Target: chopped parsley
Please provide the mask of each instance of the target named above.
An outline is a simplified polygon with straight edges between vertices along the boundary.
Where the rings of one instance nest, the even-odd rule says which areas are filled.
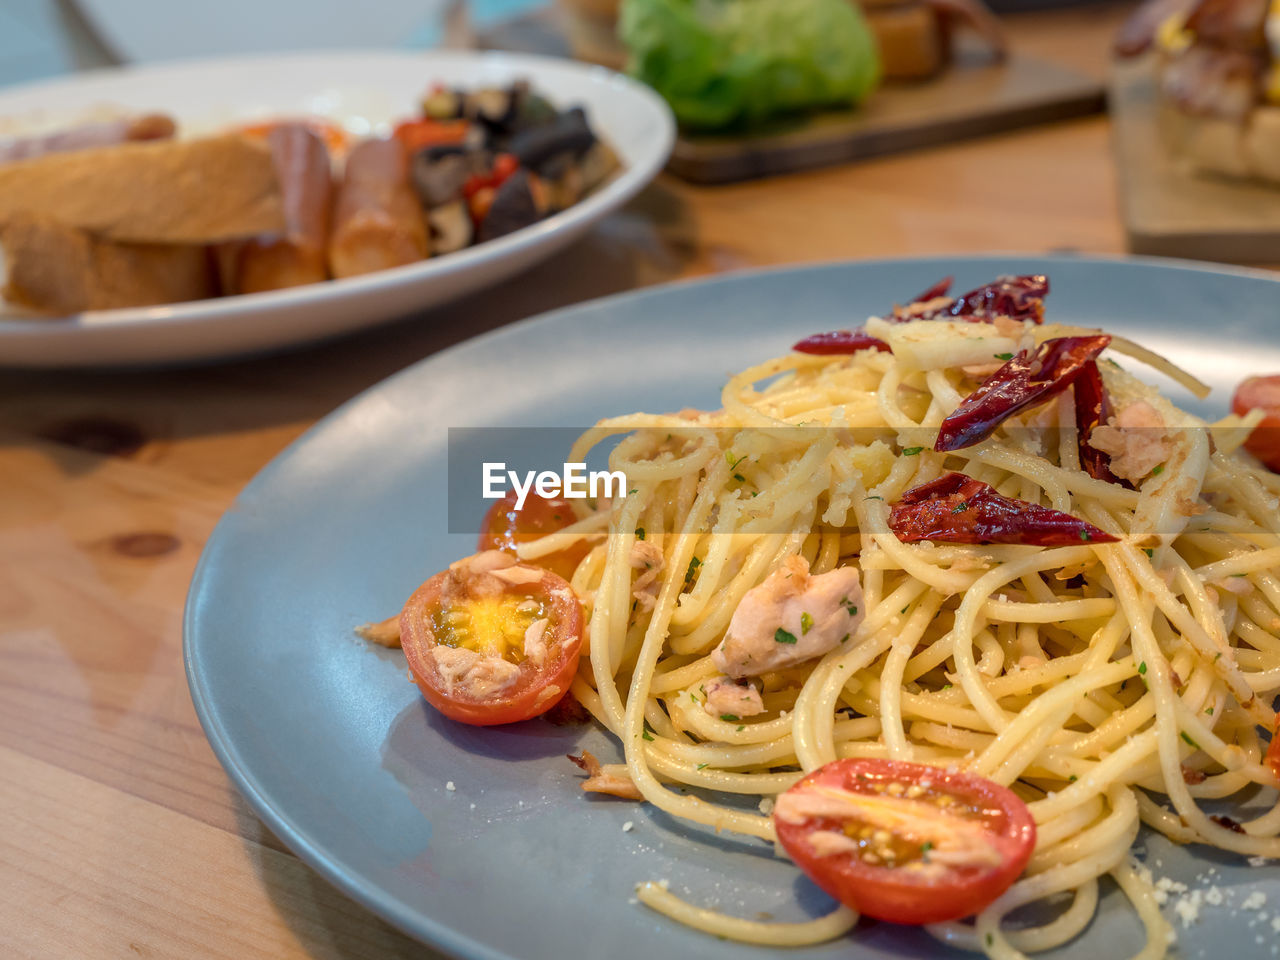
[[[739,482],[745,482],[746,478],[742,474],[738,473],[733,473],[733,479]]]
[[[645,723],[642,729],[642,738],[647,741],[652,742],[655,740],[652,732],[647,723]]]
[[[696,769],[701,770],[707,767],[709,763],[703,762],[705,763],[698,763]]]
[[[808,612],[802,612],[800,620],[802,635],[807,634],[813,625],[813,620],[811,616]]]
[[[774,638],[776,642],[793,645],[797,643],[797,639],[795,635],[787,631],[780,626],[775,632]]]
[[[992,946],[994,942],[994,935],[989,932],[986,935],[986,946]]]
[[[865,496],[864,500],[878,500],[882,501],[885,499],[881,496],[877,495],[870,495],[866,497]]]
[[[1010,352],[1006,352],[1002,353],[994,354],[994,358],[1004,361],[1008,361],[1013,358],[1013,354]]]
[[[636,528],[635,533],[636,539],[641,541],[645,540],[646,532],[644,528]]]
[[[1144,548],[1144,552],[1149,558],[1153,558],[1154,552],[1154,548]]]
[[[1199,750],[1200,748],[1198,744],[1184,731],[1180,732],[1180,737],[1189,745],[1194,749]]]
[[[1076,782],[1079,778],[1074,774],[1069,776],[1069,782]]]
[[[925,863],[929,863],[929,852],[933,849],[934,845],[931,841],[925,841],[921,847],[921,855],[922,859]]]
[[[1088,530],[1084,529],[1079,531],[1080,540],[1088,542],[1092,540],[1091,534]]]
[[[736,727],[736,732],[741,732],[745,730],[745,725],[740,725]]]
[[[840,643],[842,644],[846,643],[850,639],[851,635],[850,633],[847,633],[841,638]]]
[[[696,577],[698,568],[702,562],[697,556],[691,558],[685,577],[685,583],[689,585]]]
[[[857,605],[853,604],[849,597],[845,596],[840,602],[840,604],[847,612],[849,616],[856,616],[858,612],[858,608]]]
[[[1161,474],[1164,470],[1164,466],[1165,465],[1161,464],[1154,467],[1151,471],[1151,476],[1157,476]]]
[[[746,459],[746,455],[744,455],[735,459],[732,451],[728,449],[725,453],[725,458],[730,470],[736,469],[738,465]]]
[[[724,722],[737,722],[741,719],[737,715],[731,714],[720,714],[720,720]]]
[[[906,448],[902,450],[902,456],[915,456],[922,452],[924,448],[921,446],[915,446]]]
[[[1144,660],[1138,664],[1137,671],[1139,675],[1145,675],[1147,671],[1147,666]]]
[[[1212,716],[1214,713],[1214,709],[1211,705],[1204,712],[1208,715]]]
[[[951,514],[957,514],[963,512],[968,509],[969,506],[967,502],[961,501],[957,506],[952,509]]]

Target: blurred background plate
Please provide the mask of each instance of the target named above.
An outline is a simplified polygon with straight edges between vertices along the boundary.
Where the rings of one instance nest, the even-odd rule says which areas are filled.
[[[112,365],[170,363],[262,351],[315,340],[423,310],[498,281],[556,253],[642,189],[662,167],[670,152],[675,129],[668,107],[647,88],[605,68],[528,55],[450,51],[292,54],[106,70],[0,92],[0,116],[37,124],[69,119],[103,104],[172,113],[185,133],[207,132],[232,123],[278,116],[314,115],[329,118],[356,132],[388,132],[391,120],[414,113],[418,96],[434,81],[464,87],[501,84],[525,77],[559,107],[583,104],[592,125],[619,154],[624,170],[575,206],[510,235],[437,258],[374,274],[284,290],[157,307],[94,312],[64,319],[13,319],[0,311],[0,366]]]
[[[443,38],[446,18],[459,0],[379,0],[375,3],[354,3],[349,0],[223,0],[207,4],[160,2],[156,0],[73,0],[102,41],[119,59],[136,62],[161,61],[218,55],[328,48],[338,44],[351,48],[420,48],[436,45]],[[537,7],[542,0],[470,0],[466,15],[481,22]]]
[[[720,960],[782,955],[696,933],[629,901],[637,881],[664,879],[695,902],[749,918],[764,910],[781,922],[829,911],[832,903],[768,845],[678,822],[651,806],[583,796],[580,773],[563,755],[583,746],[612,763],[618,746],[595,727],[555,727],[541,720],[486,729],[456,725],[428,708],[407,676],[401,652],[370,647],[352,636],[355,625],[390,614],[423,579],[474,549],[476,537],[448,531],[478,528],[484,502],[448,498],[448,431],[455,427],[586,427],[601,417],[690,406],[716,408],[727,373],[777,355],[804,334],[852,325],[951,273],[963,290],[1005,273],[1049,273],[1054,288],[1048,307],[1052,320],[1126,333],[1181,364],[1216,388],[1206,403],[1165,382],[1170,399],[1202,414],[1225,413],[1231,388],[1247,373],[1280,369],[1280,347],[1272,330],[1280,284],[1273,275],[1145,261],[1003,256],[862,262],[752,273],[613,296],[512,325],[434,355],[369,390],[319,423],[255,477],[213,531],[195,572],[186,608],[184,646],[192,699],[213,749],[254,810],[280,839],[339,888],[413,936],[462,957],[499,960],[702,958]],[[1269,911],[1280,898],[1280,873],[1203,846],[1181,847],[1144,832],[1145,858],[1161,874],[1200,889],[1207,870],[1225,899],[1178,933],[1179,957],[1261,957],[1271,930],[1235,910],[1248,892],[1263,891]],[[964,959],[918,929],[865,922],[851,936],[790,954],[807,960]],[[1143,944],[1141,923],[1123,895],[1105,880],[1099,912],[1083,935],[1040,959],[1133,957]],[[566,450],[545,449],[546,464],[559,463]]]

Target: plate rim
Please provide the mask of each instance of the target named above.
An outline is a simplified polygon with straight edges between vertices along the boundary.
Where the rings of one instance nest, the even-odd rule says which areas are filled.
[[[499,65],[514,73],[544,71],[578,76],[585,86],[600,84],[617,88],[643,106],[661,127],[644,156],[574,206],[510,234],[443,256],[355,277],[338,279],[299,287],[170,304],[96,311],[53,317],[20,318],[0,311],[0,342],[38,339],[66,341],[91,330],[97,336],[134,335],[147,330],[171,330],[219,321],[227,314],[266,311],[299,310],[394,291],[413,284],[446,279],[523,255],[547,239],[590,225],[625,204],[647,186],[664,167],[676,139],[675,119],[667,104],[655,91],[623,73],[600,66],[536,54],[440,49],[413,51],[335,48],[265,54],[173,60],[102,68],[0,88],[0,109],[10,109],[5,102],[39,96],[43,93],[82,90],[92,99],[96,83],[107,78],[146,79],[147,75],[199,74],[209,69],[230,70],[240,67],[278,67],[307,62],[320,66],[338,61],[418,64],[428,71],[432,60]],[[373,324],[365,322],[342,327],[352,332]]]
[[[1280,286],[1280,272],[1259,268],[1159,257],[1112,254],[1035,253],[1001,251],[952,255],[942,254],[862,259],[840,259],[739,269],[708,277],[698,276],[611,294],[546,311],[471,337],[417,360],[347,399],[286,445],[255,473],[230,503],[208,535],[189,582],[182,618],[182,655],[187,689],[205,737],[231,782],[256,816],[302,861],[347,896],[417,941],[467,960],[521,960],[516,956],[486,945],[409,906],[378,885],[358,882],[324,848],[296,828],[284,810],[274,805],[250,774],[213,710],[210,691],[201,673],[197,603],[219,534],[239,510],[243,498],[270,481],[286,462],[371,394],[427,364],[456,360],[458,355],[536,326],[556,324],[564,316],[601,309],[624,300],[640,301],[676,294],[691,287],[716,287],[758,277],[768,278],[788,274],[815,274],[853,266],[872,268],[885,265],[974,264],[1011,260],[1043,262],[1050,274],[1055,263],[1107,266],[1134,266],[1262,280]]]

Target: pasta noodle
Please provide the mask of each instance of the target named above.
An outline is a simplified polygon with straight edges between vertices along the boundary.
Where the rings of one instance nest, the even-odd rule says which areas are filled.
[[[609,466],[628,475],[631,491],[607,509],[608,527],[572,578],[589,614],[589,645],[572,692],[623,745],[626,775],[649,803],[679,818],[773,841],[771,818],[686,795],[677,785],[771,798],[809,771],[839,757],[880,757],[958,767],[1012,787],[1028,804],[1039,829],[1036,850],[1023,877],[975,920],[929,927],[938,940],[1007,960],[1065,943],[1090,923],[1100,879],[1110,875],[1133,904],[1148,933],[1143,959],[1164,956],[1168,931],[1149,886],[1129,864],[1140,821],[1180,842],[1199,842],[1240,854],[1280,857],[1280,812],[1237,825],[1208,816],[1199,803],[1278,784],[1263,755],[1276,718],[1270,702],[1280,685],[1280,483],[1251,462],[1213,446],[1207,425],[1176,408],[1112,362],[1099,363],[1108,392],[1121,405],[1142,401],[1161,414],[1168,456],[1133,488],[1097,479],[1082,471],[1075,422],[1066,397],[1020,412],[983,443],[942,454],[931,449],[939,426],[990,372],[897,350],[823,356],[795,353],[766,361],[728,379],[719,411],[605,419],[581,438],[568,459],[581,462],[596,444],[619,436]],[[743,597],[789,556],[803,556],[815,574],[852,564],[861,570],[866,615],[853,638],[820,657],[763,678],[760,716],[720,718],[706,711],[706,684],[719,672],[710,657]],[[1117,542],[1045,547],[901,542],[889,527],[891,503],[951,470],[964,473],[1001,493],[1072,514],[1119,538]],[[662,887],[646,883],[637,894],[643,903],[685,924],[737,941],[796,946],[841,936],[858,920],[848,907],[807,923],[767,924],[730,917],[683,902]],[[1054,921],[1033,929],[1007,930],[1003,920],[1015,907],[1067,891],[1073,899]],[[519,547],[530,562],[602,527],[598,514],[561,533]],[[1204,385],[1135,344],[1116,338],[1113,349],[1151,364],[1198,393]],[[642,541],[662,557],[654,585],[637,592],[636,546]],[[1024,342],[1081,331],[1027,325]],[[944,347],[956,324],[922,321],[929,331]],[[1235,447],[1242,431],[1237,417],[1218,425]]]

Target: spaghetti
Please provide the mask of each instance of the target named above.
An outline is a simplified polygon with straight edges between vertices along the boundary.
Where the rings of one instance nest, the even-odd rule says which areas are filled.
[[[576,443],[571,461],[619,434],[609,465],[629,477],[630,493],[607,508],[608,538],[599,513],[517,549],[529,564],[597,536],[570,580],[589,617],[588,644],[571,692],[624,746],[626,764],[604,768],[668,814],[749,836],[775,840],[772,819],[679,792],[674,785],[770,798],[836,758],[881,758],[959,768],[1012,788],[1028,804],[1039,831],[1035,851],[1022,878],[975,919],[928,927],[939,940],[1005,960],[1063,944],[1089,924],[1101,879],[1109,874],[1131,901],[1149,934],[1138,958],[1163,957],[1170,934],[1149,886],[1130,863],[1129,852],[1142,822],[1180,842],[1200,842],[1239,854],[1280,858],[1280,807],[1243,824],[1205,813],[1200,803],[1279,785],[1265,753],[1277,717],[1269,703],[1280,686],[1280,479],[1234,452],[1257,419],[1232,417],[1212,427],[1177,408],[1105,356],[1096,365],[1115,413],[1085,436],[1068,388],[1004,418],[984,441],[939,453],[932,448],[945,420],[1013,355],[1027,357],[1054,338],[1097,337],[1100,332],[1038,324],[1039,317],[929,315],[916,304],[908,314],[870,323],[856,352],[791,353],[738,373],[724,386],[721,411],[670,416],[634,415],[603,420]],[[815,576],[850,565],[860,569],[864,608],[853,636],[817,658],[758,676],[761,713],[718,716],[706,709],[707,689],[721,674],[713,655],[743,599],[791,557],[801,557]],[[1078,518],[1114,541],[1051,545],[904,542],[891,527],[893,503],[950,473],[961,473],[1003,497]],[[643,884],[638,899],[681,923],[727,938],[770,945],[803,945],[840,936],[858,921],[847,906],[811,922],[764,925],[688,905],[658,884]],[[1051,923],[1014,931],[1001,922],[1019,906],[1065,892],[1074,899]],[[1203,385],[1146,350],[1114,336],[1108,350],[1150,364],[1199,393]],[[1081,456],[1092,437],[1128,479],[1100,477]],[[1126,411],[1146,421],[1126,426]]]

